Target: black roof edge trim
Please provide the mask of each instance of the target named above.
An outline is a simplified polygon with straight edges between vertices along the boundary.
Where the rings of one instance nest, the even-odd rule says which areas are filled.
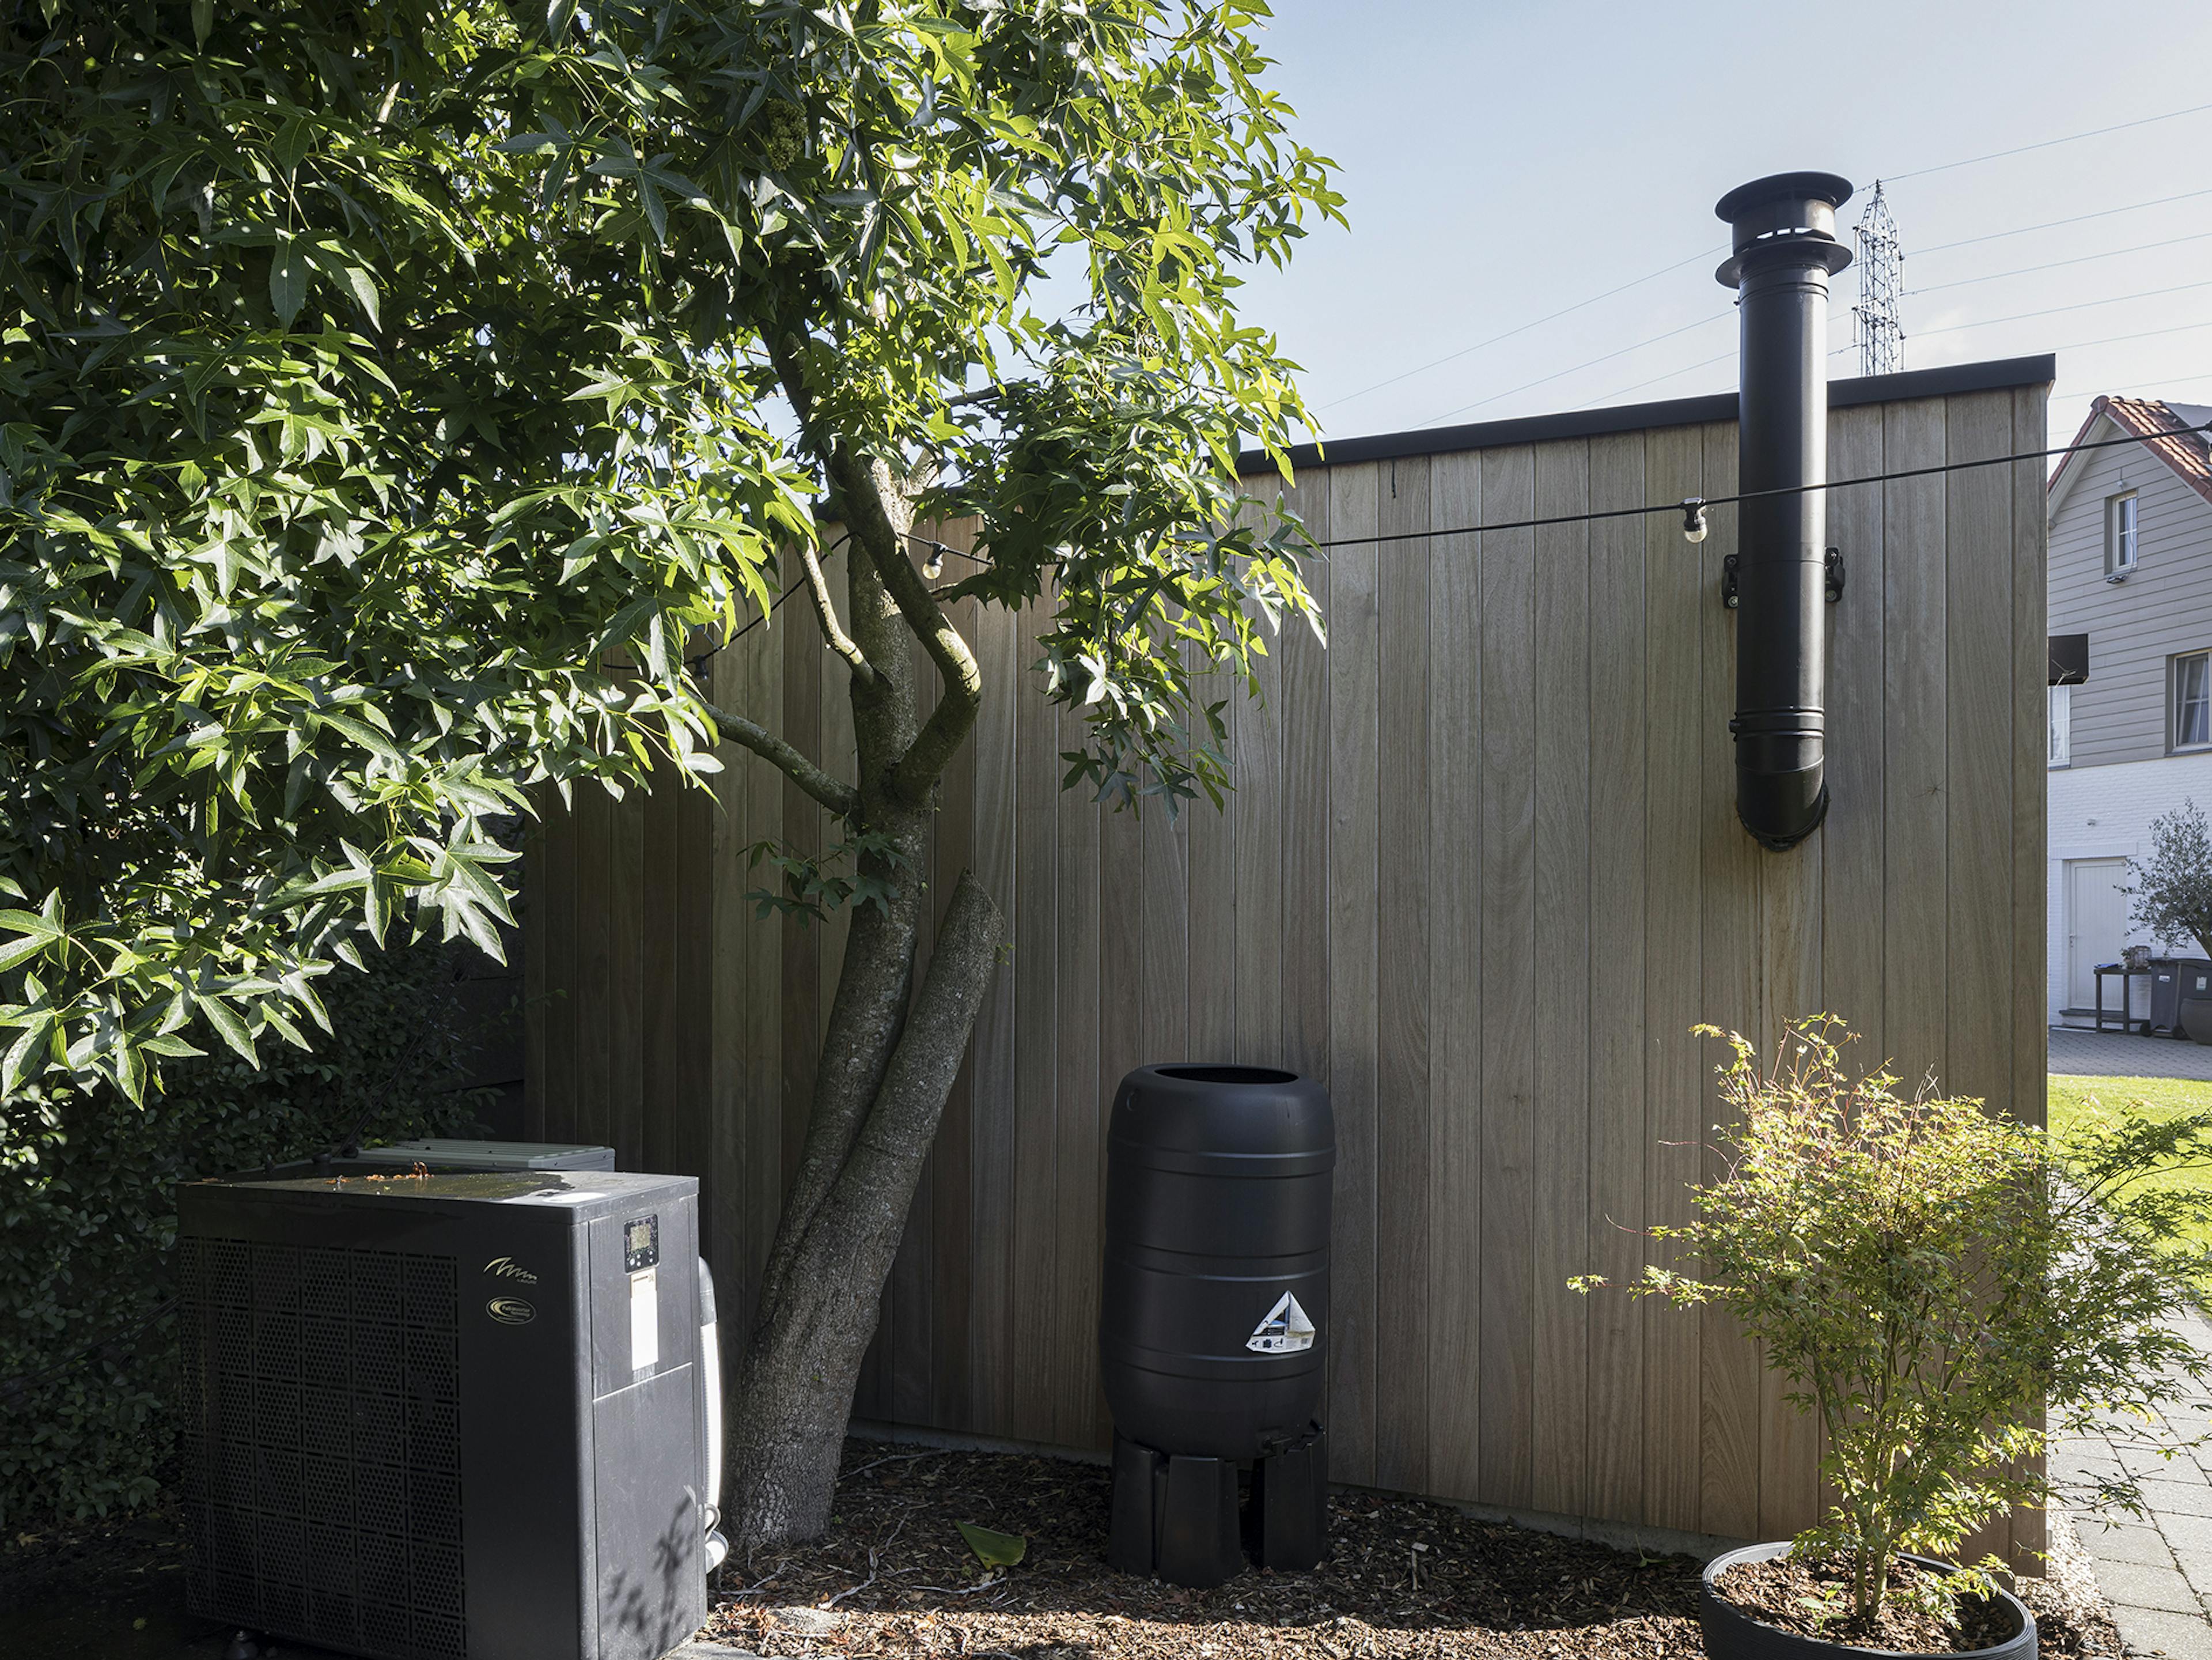
[[[1293,468],[1344,465],[1733,420],[1738,414],[1738,395],[1729,392],[1329,441],[1325,448],[1310,443],[1293,446],[1288,453]],[[2045,354],[1834,380],[1828,386],[1831,409],[2048,384],[2056,380],[2056,354]],[[1246,451],[1238,457],[1240,475],[1273,471],[1273,462],[1263,451]]]

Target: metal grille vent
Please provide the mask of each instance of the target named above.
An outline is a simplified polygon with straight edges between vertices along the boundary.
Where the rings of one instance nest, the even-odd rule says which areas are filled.
[[[465,1654],[459,1442],[458,1286],[450,1257],[187,1237],[178,1243],[178,1274],[185,1317],[181,1389],[191,1603],[197,1612],[221,1621],[404,1660],[458,1660]]]

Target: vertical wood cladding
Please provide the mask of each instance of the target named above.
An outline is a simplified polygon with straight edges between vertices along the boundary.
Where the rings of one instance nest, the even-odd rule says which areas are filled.
[[[1230,1059],[1291,1065],[1329,1082],[1341,1131],[1329,1410],[1336,1478],[1443,1498],[1736,1536],[1781,1536],[1813,1517],[1819,1440],[1727,1318],[1568,1293],[1568,1274],[1635,1274],[1653,1250],[1635,1230],[1687,1219],[1689,1186],[1710,1172],[1717,1046],[1688,1029],[1710,1019],[1771,1044],[1784,1019],[1827,1009],[1863,1033],[1863,1052],[2039,1122],[2043,1110],[2042,471],[2033,462],[1837,491],[1829,520],[1850,578],[1829,617],[1832,810],[1820,830],[1785,854],[1759,851],[1736,824],[1729,739],[1735,627],[1717,593],[1735,514],[1721,507],[1702,547],[1669,514],[1361,544],[1312,568],[1330,647],[1298,625],[1270,643],[1255,703],[1226,680],[1240,788],[1228,811],[1133,821],[1057,788],[1074,721],[1042,704],[1031,618],[962,617],[989,677],[975,739],[947,776],[927,876],[938,903],[973,866],[1007,912],[1011,943],[921,1186],[855,1406],[864,1418],[1072,1446],[1105,1444],[1094,1365],[1104,1104],[1121,1072],[1145,1061]],[[706,1181],[708,1251],[738,1341],[795,1147],[843,932],[756,916],[745,848],[766,836],[825,846],[836,827],[760,760],[728,747],[718,801],[555,804],[531,847],[531,1122],[546,1136],[600,1139]],[[1732,492],[1737,432],[1728,422],[1303,470],[1286,497],[1316,535],[1374,537]],[[2045,392],[2039,386],[1916,398],[1833,413],[1831,476],[1844,477],[2043,447]],[[769,713],[842,776],[853,766],[841,673],[801,613],[788,611],[714,660],[716,699]]]

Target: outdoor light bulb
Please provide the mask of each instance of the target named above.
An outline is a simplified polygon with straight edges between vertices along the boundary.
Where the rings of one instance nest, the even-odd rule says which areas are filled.
[[[1684,518],[1683,532],[1687,542],[1692,544],[1700,544],[1707,538],[1708,527],[1702,498],[1685,498],[1683,504]]]
[[[926,580],[935,581],[940,577],[943,569],[943,550],[932,548],[923,563],[922,571]]]

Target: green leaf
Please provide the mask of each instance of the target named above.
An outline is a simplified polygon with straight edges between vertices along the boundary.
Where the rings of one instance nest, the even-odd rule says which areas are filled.
[[[310,262],[305,252],[296,241],[288,237],[281,240],[271,261],[269,277],[269,292],[271,304],[284,327],[289,329],[305,304]]]
[[[251,1065],[258,1068],[259,1062],[247,1027],[235,1011],[219,997],[201,997],[195,1000],[198,1006],[227,1043]]]
[[[32,1074],[33,1063],[41,1047],[45,1045],[54,1031],[56,1022],[51,1012],[34,1014],[20,1036],[11,1044],[0,1067],[0,1093],[14,1094]]]
[[[1026,1536],[1001,1533],[965,1522],[955,1523],[972,1552],[986,1566],[1007,1567],[1019,1564],[1026,1554]]]
[[[196,48],[204,48],[212,30],[214,14],[213,0],[191,0],[191,22]],[[53,11],[50,9],[48,15],[51,22]]]
[[[380,296],[376,287],[368,271],[358,265],[345,268],[342,279],[349,291],[368,317],[372,327],[380,330]]]

